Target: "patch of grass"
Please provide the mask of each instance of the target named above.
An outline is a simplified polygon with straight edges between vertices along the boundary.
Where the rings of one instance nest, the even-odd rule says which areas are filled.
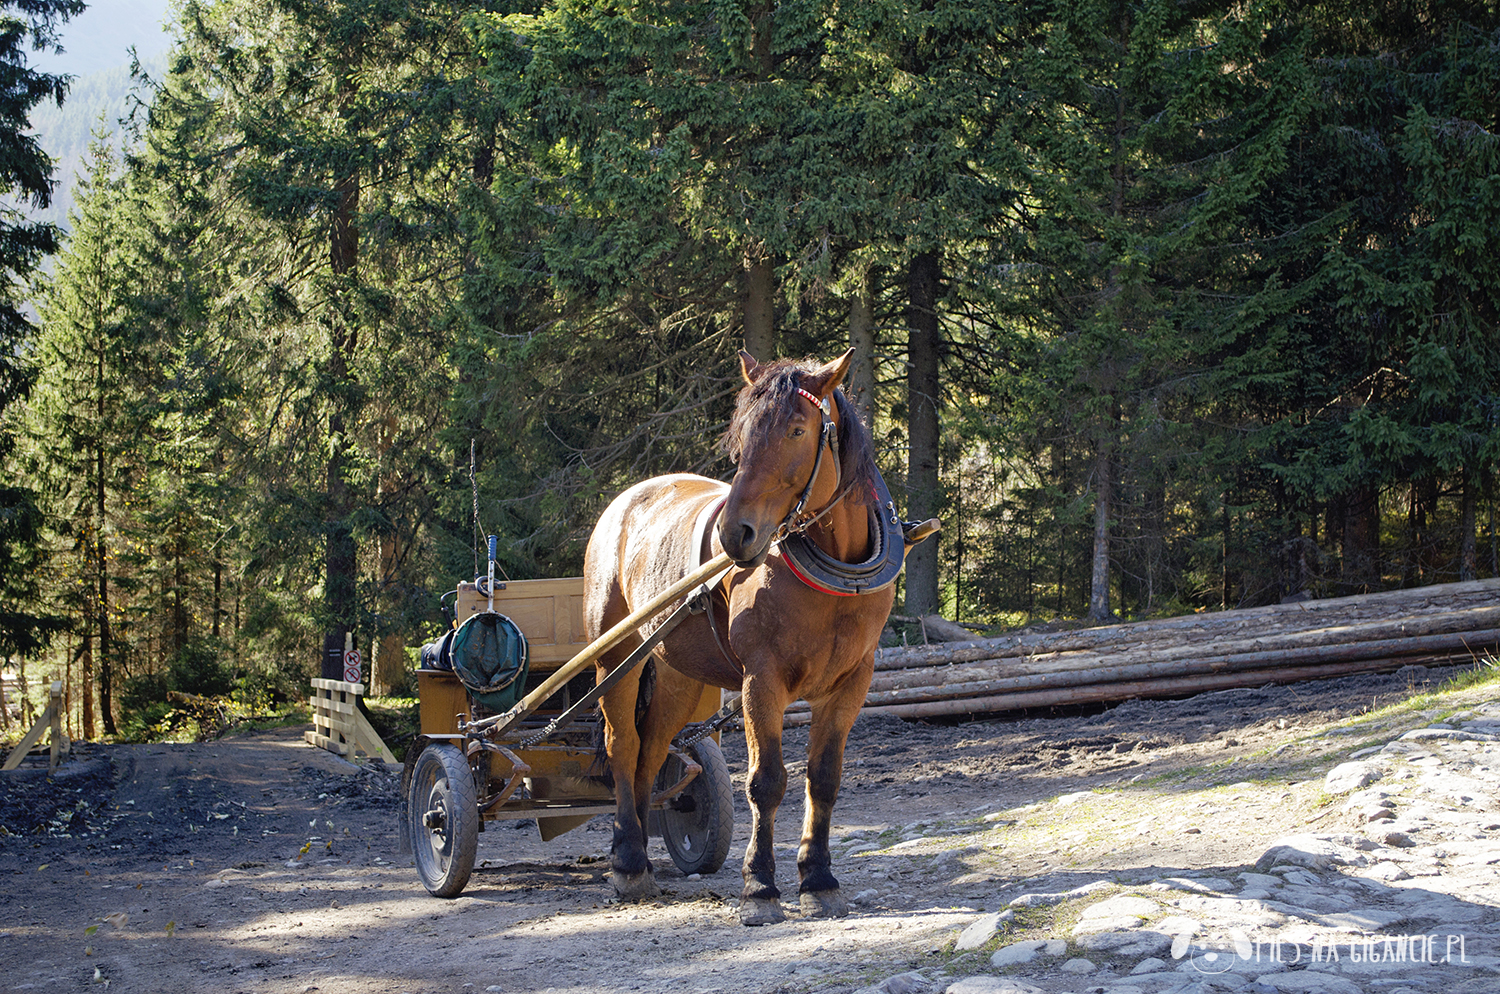
[[[1453,692],[1500,682],[1500,661],[1487,651],[1474,658],[1474,664],[1471,668],[1454,675],[1440,687],[1438,693]]]
[[[292,704],[269,716],[262,716],[242,722],[226,733],[225,737],[229,738],[241,734],[292,727],[308,724],[311,720],[311,715],[305,706],[300,704]]]

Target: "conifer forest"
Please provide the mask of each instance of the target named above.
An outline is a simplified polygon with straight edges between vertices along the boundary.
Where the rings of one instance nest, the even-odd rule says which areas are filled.
[[[847,391],[874,430],[882,471],[905,518],[942,517],[945,530],[909,557],[896,611],[999,627],[1044,620],[1155,617],[1500,575],[1500,5],[1494,0],[641,0],[185,0],[173,6],[175,42],[162,72],[140,69],[122,137],[94,141],[65,226],[27,220],[62,180],[27,129],[32,108],[66,98],[68,80],[31,66],[82,0],[6,0],[0,11],[0,266],[0,653],[9,669],[66,681],[72,735],[144,737],[169,692],[300,696],[329,639],[352,633],[381,689],[401,686],[415,646],[439,630],[438,595],[483,567],[483,535],[498,534],[500,568],[512,579],[577,574],[592,523],[616,492],[658,472],[733,473],[718,444],[741,380],[737,354],[829,358],[857,349]]]

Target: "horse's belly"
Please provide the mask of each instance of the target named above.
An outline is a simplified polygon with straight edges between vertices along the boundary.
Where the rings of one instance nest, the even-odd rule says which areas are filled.
[[[739,691],[743,684],[743,671],[729,659],[713,640],[707,625],[701,618],[695,617],[690,621],[691,629],[680,633],[684,637],[674,643],[670,638],[662,654],[665,665],[692,679],[728,690]]]

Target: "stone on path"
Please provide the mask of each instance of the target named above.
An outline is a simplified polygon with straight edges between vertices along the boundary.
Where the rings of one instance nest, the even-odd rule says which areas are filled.
[[[1353,981],[1342,977],[1319,971],[1299,970],[1259,977],[1258,983],[1272,987],[1283,994],[1364,994],[1362,987]]]
[[[878,984],[858,989],[853,994],[926,994],[931,988],[932,982],[920,972],[911,971],[890,976]]]
[[[1257,871],[1264,873],[1278,866],[1296,867],[1317,870],[1328,870],[1341,865],[1364,866],[1370,861],[1353,847],[1338,844],[1326,838],[1312,835],[1294,835],[1278,839],[1266,850],[1256,863]]]
[[[997,933],[1001,919],[1001,914],[997,913],[983,916],[972,923],[961,932],[955,944],[955,949],[960,952],[973,950],[981,947]]]
[[[1199,893],[1223,893],[1233,890],[1234,884],[1226,879],[1214,877],[1197,878],[1170,877],[1157,882],[1175,889],[1192,891]]]
[[[1090,960],[1083,958],[1074,958],[1063,963],[1059,968],[1061,971],[1069,973],[1085,974],[1093,972],[1097,966]]]
[[[990,976],[973,976],[958,980],[947,987],[944,994],[1046,994],[1043,990],[1035,985],[1014,979]]]
[[[1362,788],[1379,779],[1385,774],[1377,763],[1369,761],[1355,761],[1340,764],[1331,769],[1325,777],[1324,790],[1330,794],[1343,794]]]
[[[1078,940],[1079,947],[1092,952],[1106,952],[1126,956],[1149,956],[1167,952],[1172,946],[1173,936],[1152,929],[1126,932],[1105,932],[1084,936]]]
[[[1149,917],[1162,911],[1160,903],[1147,898],[1127,894],[1107,899],[1089,906],[1082,911],[1081,918],[1091,918]]]
[[[1446,728],[1424,728],[1408,731],[1400,737],[1402,741],[1409,741],[1427,739],[1440,739],[1464,741],[1494,742],[1500,737],[1486,732],[1464,731]]]
[[[1113,886],[1110,882],[1100,880],[1064,892],[1046,893],[1032,893],[1022,894],[1009,902],[1010,907],[1034,907],[1054,905],[1070,899],[1082,897]]]
[[[1374,880],[1387,881],[1396,881],[1410,879],[1411,875],[1397,863],[1388,860],[1376,864],[1364,872],[1364,876]]]
[[[1042,948],[1047,944],[1047,940],[1036,939],[1019,941],[996,950],[991,956],[991,966],[1000,967],[1030,962],[1036,958]]]

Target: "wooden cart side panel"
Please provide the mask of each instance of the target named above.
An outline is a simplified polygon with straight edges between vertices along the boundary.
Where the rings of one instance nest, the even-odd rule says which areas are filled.
[[[711,685],[704,685],[698,705],[689,720],[691,722],[703,722],[713,717],[721,707],[721,689]],[[718,742],[719,735],[715,732],[714,739]]]
[[[527,640],[531,672],[552,672],[587,647],[582,617],[582,607],[584,584],[582,576],[553,579],[510,581],[495,592],[494,609],[510,618],[521,629]],[[473,584],[461,584],[458,589],[458,620],[460,624],[472,615],[488,610],[488,598],[480,593]]]
[[[457,716],[469,710],[466,691],[457,676],[450,671],[418,670],[419,708],[420,727],[423,734],[454,734],[458,732]]]

